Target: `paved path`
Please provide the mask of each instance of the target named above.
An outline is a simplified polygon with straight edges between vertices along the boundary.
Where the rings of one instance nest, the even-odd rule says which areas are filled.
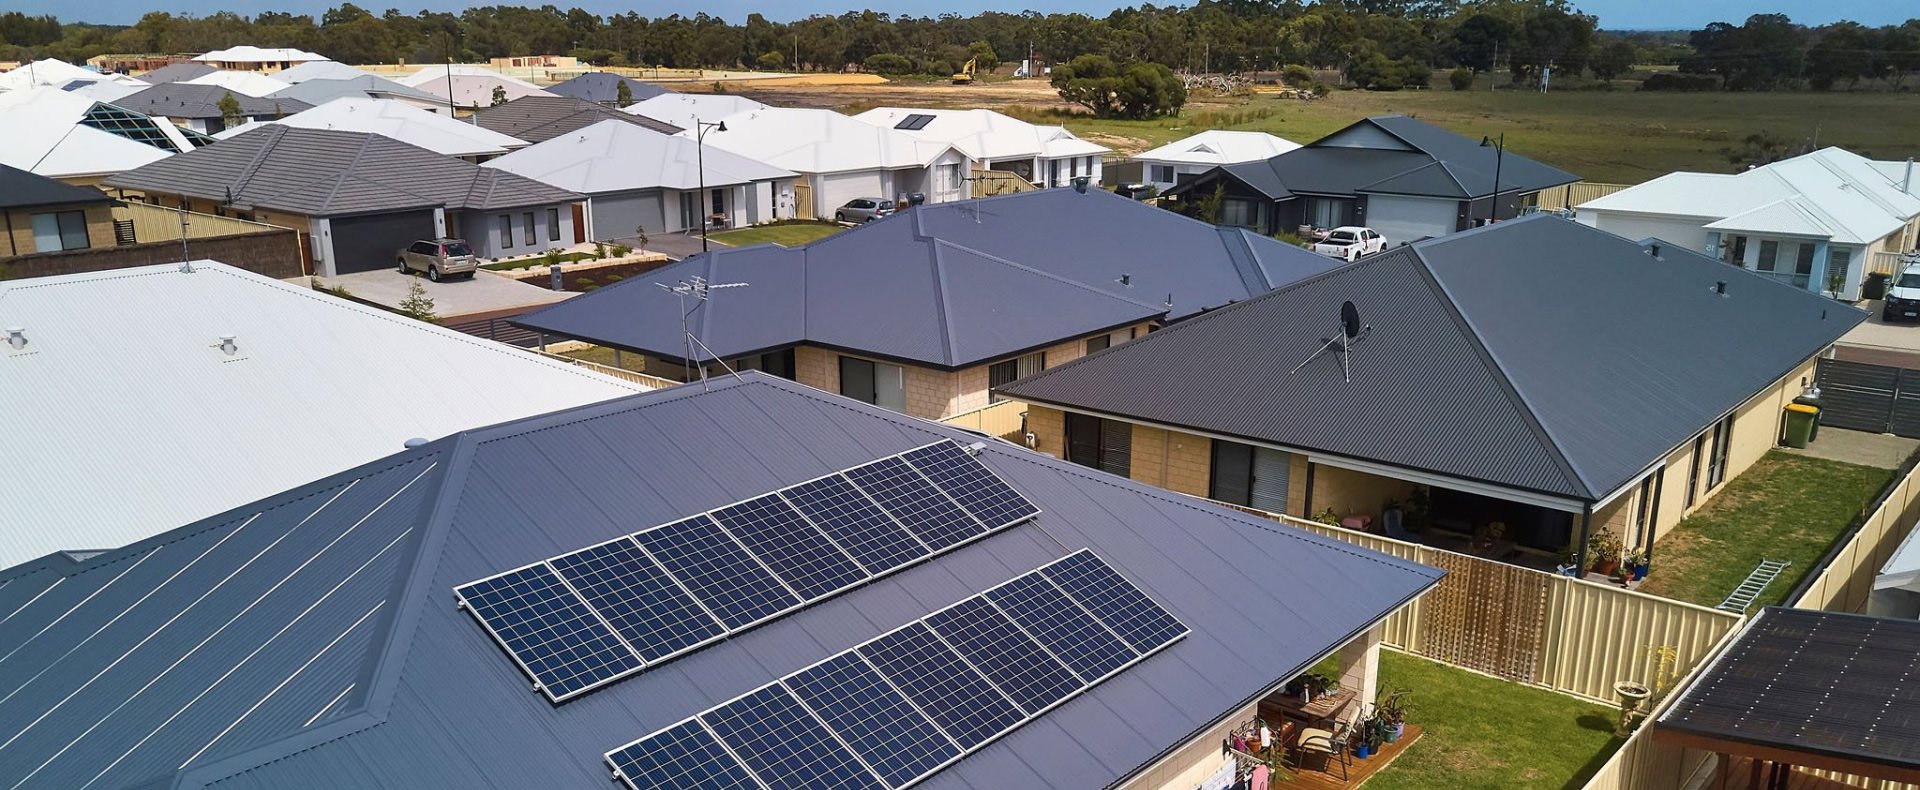
[[[1856,326],[1837,342],[1836,357],[1842,360],[1920,369],[1920,321],[1890,324],[1883,320],[1880,300],[1862,302],[1860,306],[1871,313],[1868,321]]]
[[[1805,450],[1781,447],[1784,452],[1831,460],[1897,470],[1920,445],[1920,440],[1904,438],[1888,434],[1879,434],[1822,426],[1816,440]]]
[[[535,307],[562,301],[576,294],[556,292],[484,270],[478,271],[472,280],[456,279],[435,283],[421,276],[404,275],[394,270],[384,269],[320,279],[323,285],[344,287],[353,297],[394,308],[407,296],[410,282],[419,282],[434,301],[434,312],[443,319],[484,314],[518,313]]]

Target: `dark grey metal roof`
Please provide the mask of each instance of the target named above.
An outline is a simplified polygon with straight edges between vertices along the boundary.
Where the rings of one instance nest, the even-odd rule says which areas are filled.
[[[269,98],[289,98],[303,101],[315,107],[338,98],[384,98],[401,97],[423,102],[444,104],[445,100],[430,93],[373,75],[366,75],[347,79],[330,79],[326,78],[305,80],[269,94]]]
[[[605,105],[611,105],[618,101],[618,85],[624,82],[628,85],[631,100],[636,102],[674,91],[667,88],[609,72],[588,72],[547,88],[548,92],[561,96],[577,98]]]
[[[622,121],[665,134],[675,134],[681,131],[679,127],[647,117],[628,113],[584,99],[565,96],[545,96],[531,95],[518,98],[501,105],[480,110],[474,117],[474,122],[481,127],[534,143],[545,141],[609,119]]]
[[[180,82],[211,74],[219,70],[212,66],[203,63],[183,62],[168,65],[140,75],[138,79],[147,83],[156,85],[165,83]]]
[[[72,185],[27,171],[0,164],[0,208],[15,208],[110,203],[114,200],[96,188]]]
[[[308,103],[296,99],[254,97],[217,85],[200,85],[169,81],[114,100],[113,105],[136,112],[158,117],[194,119],[217,119],[223,116],[218,103],[230,94],[239,106],[242,115],[249,117],[268,117],[289,115],[312,108]]]
[[[1222,229],[1101,191],[1053,189],[974,201],[924,206],[795,249],[769,245],[704,254],[516,319],[517,323],[537,330],[680,359],[684,355],[675,297],[658,287],[697,273],[713,282],[750,282],[750,287],[719,292],[693,313],[699,337],[723,359],[806,342],[945,368],[962,367],[1058,343],[1079,336],[1165,315],[1177,319],[1239,300],[1332,267],[1332,260],[1243,230]]]
[[[1088,787],[1126,778],[1433,585],[1441,572],[995,442],[980,458],[1043,509],[1038,518],[555,707],[454,601],[453,586],[946,437],[972,442],[970,435],[752,372],[703,387],[685,386],[456,435],[83,562],[59,557],[0,573],[0,689],[0,732],[21,736],[0,748],[0,782],[63,787],[128,785],[235,788],[610,787],[601,753],[1083,547],[1091,547],[1192,629],[1192,635],[933,776],[926,787]]]
[[[376,134],[303,128],[271,123],[222,141],[106,178],[107,185],[207,198],[240,207],[267,208],[318,216],[370,213],[436,206],[458,209],[487,210],[571,202],[582,199],[581,195],[505,171],[482,167]]]
[[[1545,215],[1418,242],[1014,383],[999,390],[1007,395],[1592,502],[1603,498],[1673,449],[1819,352],[1865,318],[1858,310],[1690,252],[1664,247],[1657,261],[1637,242]],[[1372,330],[1352,353],[1353,382],[1344,383],[1337,357],[1324,355],[1294,374],[1289,372],[1335,334],[1341,302],[1353,301]],[[1729,283],[1726,297],[1713,293],[1720,280]]]

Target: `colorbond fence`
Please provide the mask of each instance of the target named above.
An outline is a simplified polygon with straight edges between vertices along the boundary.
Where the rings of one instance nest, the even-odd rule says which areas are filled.
[[[1004,401],[944,418],[939,421],[945,424],[994,436],[1018,443],[1023,439],[1026,404],[1018,401]]]
[[[1539,192],[1538,207],[1542,210],[1555,210],[1569,208],[1625,189],[1633,185],[1592,182],[1577,182],[1560,187],[1547,189]]]
[[[681,382],[659,377],[536,349],[527,349],[548,358],[585,368],[607,376],[620,379],[654,389],[678,386]]]
[[[182,213],[186,219],[185,235],[189,240],[238,235],[280,232],[288,229],[264,223],[195,212],[185,212],[175,209],[134,202],[129,202],[111,209],[116,222],[130,223],[136,242],[180,241],[182,234]]]

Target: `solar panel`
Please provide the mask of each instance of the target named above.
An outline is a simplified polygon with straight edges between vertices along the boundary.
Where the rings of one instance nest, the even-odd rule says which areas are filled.
[[[1179,621],[1105,563],[1090,552],[1081,550],[1041,570],[1066,593],[1140,652],[1149,652],[1181,636],[1187,630]]]
[[[991,530],[1000,528],[1037,515],[1040,511],[1034,504],[989,470],[977,459],[949,441],[910,451],[903,456],[906,460]]]
[[[803,599],[811,600],[867,579],[866,572],[777,494],[771,494],[714,511],[711,515]]]
[[[1069,666],[1080,678],[1092,683],[1132,661],[1138,654],[1040,574],[1028,574],[986,593],[986,597]]]
[[[714,788],[754,787],[755,780],[738,761],[696,720],[690,720],[610,753],[607,758],[622,779],[634,790],[710,790]]]
[[[629,538],[622,539],[556,558],[548,562],[607,623],[648,662],[657,661],[724,634],[724,628]]]
[[[894,128],[902,130],[918,130],[922,129],[934,120],[935,116],[928,114],[910,114],[896,124]]]
[[[642,661],[544,564],[531,566],[460,587],[455,591],[486,629],[509,651],[548,696],[556,701],[642,666]]]
[[[849,651],[786,678],[785,685],[890,785],[899,788],[959,755],[959,748],[861,657]]]
[[[883,788],[878,779],[780,684],[772,684],[701,715],[702,719],[722,742],[728,744],[764,785],[773,790],[828,790],[834,788]]]
[[[731,629],[738,629],[798,605],[799,599],[722,530],[711,518],[701,515],[640,533],[634,537],[664,567]]]
[[[1035,714],[1080,690],[1084,684],[1059,661],[983,598],[975,597],[927,617],[926,623],[994,684],[1029,714]]]
[[[782,495],[870,572],[877,575],[928,555],[928,549],[841,475],[834,475],[784,490]]]
[[[856,650],[925,712],[963,748],[972,749],[1017,724],[1024,718],[1021,711],[923,624],[916,622],[883,636]]]
[[[963,511],[902,459],[893,457],[848,470],[846,475],[932,550],[938,552],[984,534],[986,530],[981,524]]]

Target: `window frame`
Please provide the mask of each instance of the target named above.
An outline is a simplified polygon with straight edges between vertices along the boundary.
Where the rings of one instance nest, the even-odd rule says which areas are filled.
[[[36,252],[55,252],[88,249],[92,247],[84,210],[62,210],[29,214],[29,231],[32,235]],[[42,234],[41,217],[47,217],[53,231],[49,234]],[[57,249],[44,248],[41,243],[43,238],[52,238],[58,245]]]
[[[988,368],[988,381],[989,403],[999,403],[1003,398],[992,391],[1017,380],[1037,373],[1046,369],[1046,351],[1041,351],[1032,353],[990,364]]]
[[[548,225],[548,241],[558,241],[561,239],[560,226],[560,210],[556,207],[550,207],[546,209],[546,217]]]
[[[513,218],[511,214],[500,214],[498,217],[499,231],[502,249],[509,249],[515,246],[513,242]]]
[[[534,212],[530,211],[522,212],[523,233],[528,244],[534,244],[538,238],[536,221]]]

